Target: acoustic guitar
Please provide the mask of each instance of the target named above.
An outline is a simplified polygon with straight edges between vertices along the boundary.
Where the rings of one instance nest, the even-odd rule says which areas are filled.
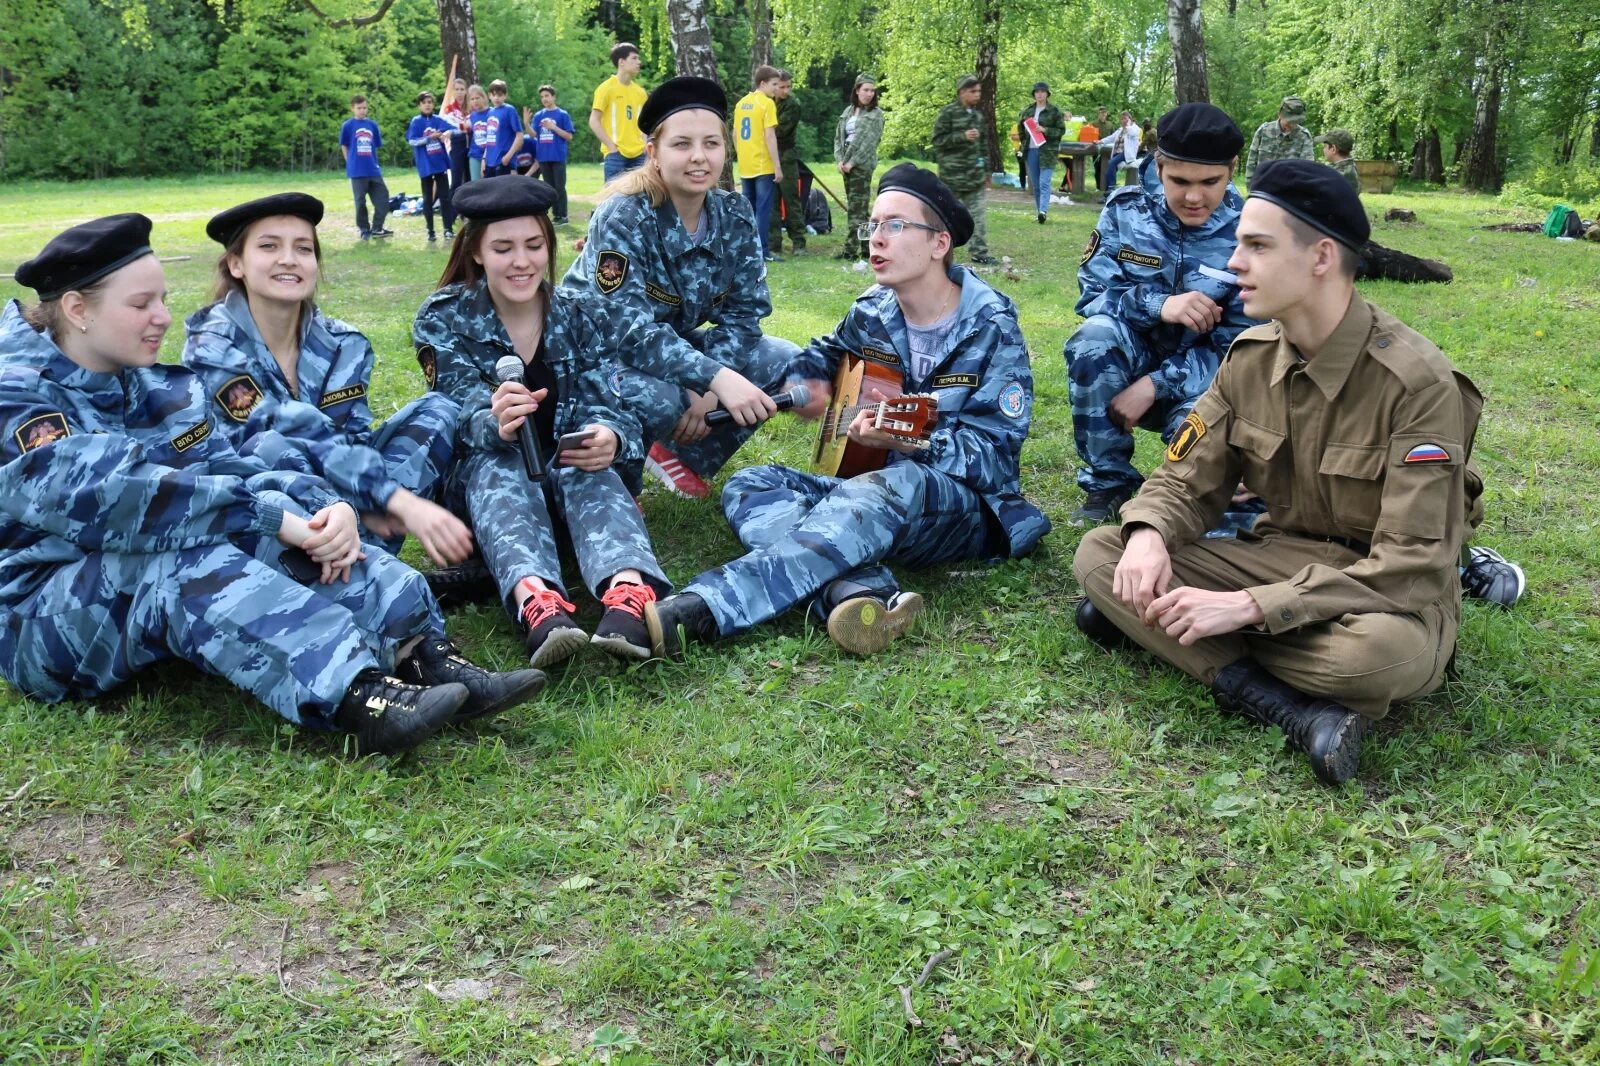
[[[874,411],[874,427],[908,444],[925,449],[938,420],[937,397],[924,394],[902,395],[902,376],[895,370],[847,353],[833,382],[832,398],[821,424],[812,467],[819,474],[848,478],[883,468],[888,459],[888,450],[861,445],[849,439],[846,432],[861,410]],[[888,398],[877,402],[859,402],[873,388]]]

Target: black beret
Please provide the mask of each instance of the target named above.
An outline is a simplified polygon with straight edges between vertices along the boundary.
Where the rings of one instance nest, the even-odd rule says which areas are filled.
[[[650,93],[638,116],[640,130],[647,136],[651,135],[667,117],[680,111],[692,109],[712,110],[721,120],[726,121],[728,108],[726,92],[715,80],[694,76],[679,76],[664,81]]]
[[[553,187],[541,180],[516,174],[505,174],[469,182],[459,187],[452,196],[452,206],[457,214],[476,222],[489,222],[518,217],[542,215],[548,212],[558,197]]]
[[[964,246],[973,234],[973,219],[968,210],[944,182],[932,172],[906,162],[892,167],[879,181],[878,192],[899,191],[914,196],[929,206],[951,234],[953,247]]]
[[[324,214],[324,204],[317,198],[301,192],[286,192],[257,199],[227,209],[212,217],[206,227],[207,236],[225,247],[231,245],[251,223],[266,217],[289,216],[302,218],[314,226],[319,224]]]
[[[35,290],[42,301],[55,300],[66,292],[81,288],[150,253],[149,238],[153,222],[143,214],[125,213],[100,218],[73,227],[52,238],[37,256],[21,264],[13,275],[18,283]]]
[[[1170,159],[1210,165],[1228,165],[1237,157],[1244,143],[1244,137],[1236,123],[1221,109],[1207,103],[1194,102],[1180,105],[1163,115],[1158,122],[1157,149]]]
[[[1249,190],[1250,196],[1271,202],[1317,230],[1355,250],[1359,250],[1370,238],[1370,224],[1358,195],[1340,173],[1331,167],[1310,160],[1298,159],[1279,159],[1260,165]]]

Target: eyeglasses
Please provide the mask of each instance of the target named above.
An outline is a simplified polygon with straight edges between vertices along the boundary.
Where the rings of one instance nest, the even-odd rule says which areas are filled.
[[[933,233],[944,232],[935,226],[896,218],[880,221],[871,221],[859,225],[857,229],[857,238],[865,242],[881,228],[891,237],[896,237],[909,227],[923,230]]]

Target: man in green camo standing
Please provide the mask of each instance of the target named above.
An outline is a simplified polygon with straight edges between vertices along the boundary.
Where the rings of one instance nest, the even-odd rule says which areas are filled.
[[[1246,180],[1253,182],[1258,166],[1272,160],[1286,158],[1314,159],[1313,138],[1304,127],[1305,103],[1297,96],[1289,96],[1282,99],[1278,117],[1260,125],[1255,132],[1248,153],[1246,167]]]
[[[1315,138],[1315,143],[1323,145],[1323,162],[1344,177],[1354,191],[1359,195],[1361,191],[1360,180],[1355,163],[1351,156],[1353,149],[1353,135],[1343,128],[1334,128]]]
[[[793,253],[804,252],[806,245],[806,220],[805,205],[800,193],[799,178],[800,165],[798,161],[796,139],[800,117],[799,103],[791,98],[792,76],[790,71],[782,70],[774,99],[778,122],[774,130],[783,177],[778,184],[778,193],[782,206],[782,211],[774,210],[771,218],[769,247],[775,252],[781,251],[781,236],[787,229]]]
[[[957,98],[939,112],[934,123],[932,141],[939,176],[961,201],[973,218],[974,228],[969,244],[971,262],[990,266],[998,261],[988,253],[986,234],[986,189],[991,169],[982,138],[984,119],[977,106],[980,98],[980,81],[975,75],[967,74],[958,81]]]

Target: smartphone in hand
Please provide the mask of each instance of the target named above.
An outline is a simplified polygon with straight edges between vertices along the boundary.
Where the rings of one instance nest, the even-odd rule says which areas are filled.
[[[558,452],[574,450],[587,446],[594,438],[596,434],[593,426],[585,429],[562,435],[558,442]]]

